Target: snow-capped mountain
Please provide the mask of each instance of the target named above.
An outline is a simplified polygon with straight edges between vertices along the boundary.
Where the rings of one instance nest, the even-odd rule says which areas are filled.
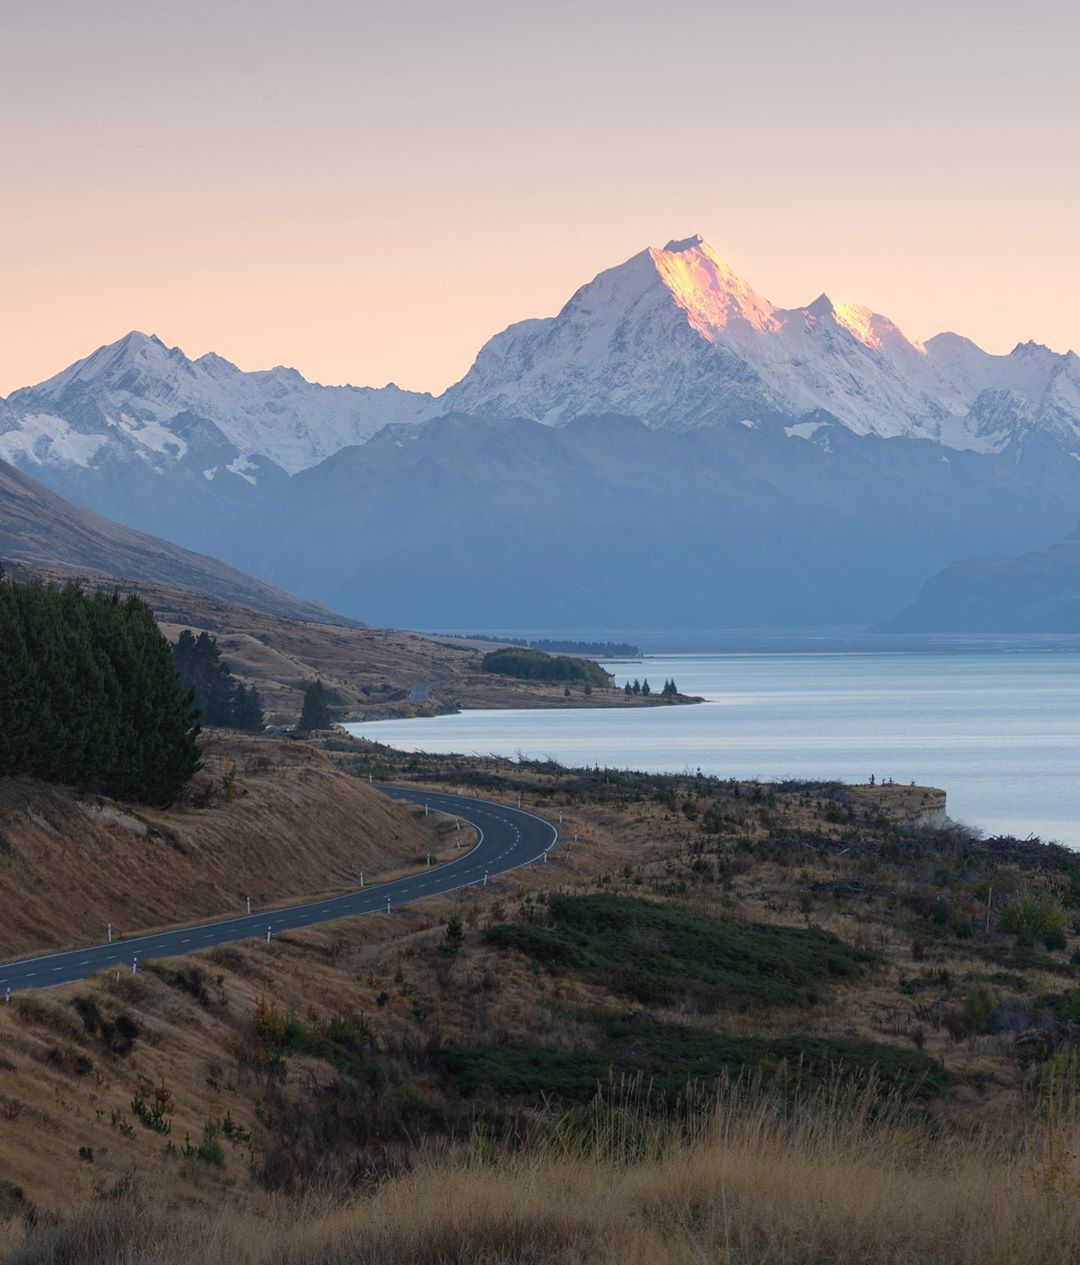
[[[755,291],[698,237],[643,251],[580,288],[556,316],[517,323],[488,341],[465,377],[438,398],[401,390],[319,386],[289,368],[247,373],[213,353],[194,360],[156,338],[134,333],[0,403],[0,457],[96,513],[211,554],[348,612],[417,624],[613,626],[642,629],[658,618],[701,628],[876,622],[910,601],[927,575],[962,557],[1029,551],[1061,537],[1075,524],[1080,496],[1080,359],[1028,342],[997,356],[950,332],[919,344],[881,314],[821,296],[803,307],[780,308]],[[636,573],[666,578],[663,603],[652,586],[625,582]]]
[[[270,462],[288,475],[312,465],[345,446],[362,442],[387,423],[418,420],[431,405],[431,397],[390,386],[384,388],[330,387],[308,382],[294,369],[282,367],[247,373],[213,352],[191,361],[178,347],[168,348],[159,338],[136,332],[103,347],[41,384],[14,392],[7,403],[16,420],[0,432],[0,457],[23,466],[65,464],[89,467],[110,456],[134,455],[157,471],[194,456],[206,463],[199,468],[207,481],[230,474],[254,483],[260,465]]]
[[[639,417],[654,427],[684,429],[712,421],[797,424],[830,419],[859,434],[928,438],[952,448],[995,451],[1031,428],[1047,429],[1072,449],[1080,445],[1080,359],[1023,343],[1008,356],[991,356],[957,335],[943,334],[923,345],[908,338],[891,320],[864,307],[834,303],[824,294],[804,307],[785,309],[773,305],[737,275],[699,236],[641,252],[579,289],[556,317],[516,323],[486,343],[469,373],[438,400],[443,409],[479,415],[521,416],[554,425],[577,416],[615,412]]]

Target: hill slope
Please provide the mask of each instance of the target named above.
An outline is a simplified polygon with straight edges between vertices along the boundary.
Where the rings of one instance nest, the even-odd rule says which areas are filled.
[[[881,631],[906,632],[995,632],[1080,633],[1080,530],[1059,543],[1016,557],[990,557],[955,563],[928,580],[915,603],[881,625]]]
[[[212,558],[200,555],[100,517],[73,504],[7,463],[0,461],[0,558],[90,572],[97,576],[164,582],[261,610],[304,620],[341,622],[341,618],[319,604],[294,595]]]

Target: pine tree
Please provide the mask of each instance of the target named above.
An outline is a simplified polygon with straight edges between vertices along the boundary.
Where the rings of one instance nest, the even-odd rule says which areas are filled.
[[[233,699],[233,725],[239,730],[251,733],[261,733],[265,728],[265,720],[261,700],[255,687],[246,688],[242,683],[237,683]]]
[[[136,597],[121,601],[117,594],[86,594],[74,583],[61,587],[0,581],[0,774],[25,773],[46,780],[96,788],[108,794],[163,805],[172,801],[199,766],[197,733],[191,700],[179,684],[169,647],[146,604]]]
[[[632,696],[633,692],[632,686],[628,680],[624,687],[624,694],[627,696]]]
[[[226,663],[222,659],[216,639],[203,631],[196,637],[190,628],[181,632],[173,652],[175,666],[185,689],[193,691],[201,720],[205,724],[230,728],[234,723],[234,699],[236,683]]]
[[[647,696],[651,694],[651,688],[647,679],[645,679],[641,686],[641,693],[643,696]]]
[[[305,689],[303,708],[298,725],[299,730],[309,732],[328,729],[331,724],[327,695],[320,678]]]
[[[633,683],[632,689],[634,694],[639,695],[642,691],[642,687],[640,681],[636,678]]]

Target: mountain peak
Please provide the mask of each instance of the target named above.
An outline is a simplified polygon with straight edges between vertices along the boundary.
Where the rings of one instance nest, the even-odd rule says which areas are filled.
[[[132,347],[136,348],[151,344],[164,349],[165,345],[156,334],[146,334],[138,330],[132,330],[111,345],[116,348]]]
[[[835,315],[835,308],[831,300],[824,292],[809,304],[805,310],[811,315],[817,317],[823,317]]]
[[[709,341],[715,341],[716,334],[732,326],[747,327],[760,332],[776,328],[775,308],[733,271],[699,235],[680,241],[670,242],[664,250],[648,251],[656,271],[678,305],[685,310],[689,324]]]
[[[685,239],[669,241],[663,249],[667,253],[678,253],[707,246],[701,234],[695,234]]]

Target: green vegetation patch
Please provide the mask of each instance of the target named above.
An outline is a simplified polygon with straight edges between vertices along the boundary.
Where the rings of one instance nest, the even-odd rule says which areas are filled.
[[[725,1004],[805,1007],[818,1001],[822,986],[833,981],[854,979],[877,956],[848,945],[832,934],[816,930],[727,922],[651,901],[612,894],[555,897],[550,906],[549,925],[505,924],[490,928],[484,939],[494,947],[516,949],[551,969],[577,972],[643,1002],[660,1004],[690,994],[700,1006],[710,1010]]]
[[[485,654],[482,661],[482,671],[528,680],[558,682],[579,682],[602,688],[612,684],[612,677],[595,662],[583,658],[561,655],[551,655],[542,651],[519,647],[508,647]]]
[[[255,1033],[263,1046],[263,1061],[270,1064],[279,1063],[288,1055],[300,1055],[325,1061],[343,1075],[354,1078],[375,1088],[381,1083],[382,1074],[374,1055],[374,1045],[370,1030],[362,1017],[335,1017],[317,1026],[307,1025],[294,1016],[283,1016],[273,1007],[261,1001],[255,1015]]]
[[[1044,995],[1038,999],[1039,1004],[1052,1012],[1057,1019],[1069,1023],[1080,1024],[1080,989],[1073,988],[1060,993]]]
[[[927,1098],[943,1092],[951,1079],[936,1061],[916,1050],[876,1042],[792,1036],[778,1039],[730,1037],[687,1025],[635,1021],[614,1016],[598,1019],[601,1040],[597,1049],[569,1051],[522,1043],[447,1048],[439,1053],[440,1068],[466,1097],[490,1090],[511,1097],[588,1101],[601,1087],[620,1077],[641,1077],[664,1100],[673,1101],[685,1094],[689,1085],[754,1073],[767,1083],[782,1079],[805,1088],[828,1081],[873,1078],[884,1093],[894,1092],[906,1098]]]

